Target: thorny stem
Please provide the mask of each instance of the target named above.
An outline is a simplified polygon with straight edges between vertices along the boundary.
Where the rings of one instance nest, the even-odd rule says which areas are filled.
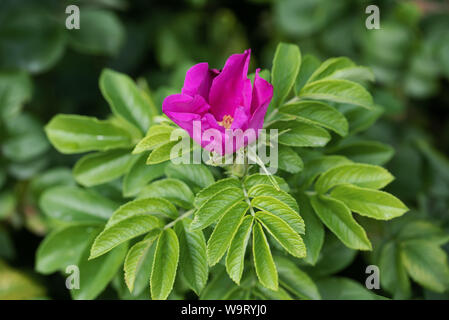
[[[194,213],[195,210],[193,209],[191,209],[180,216],[168,224],[164,226],[164,230],[169,228],[173,226],[179,221],[190,216]]]

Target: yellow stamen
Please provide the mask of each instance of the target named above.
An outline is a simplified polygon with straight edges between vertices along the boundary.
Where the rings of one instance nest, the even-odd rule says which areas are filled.
[[[222,126],[226,129],[229,129],[231,126],[234,120],[230,115],[225,115],[220,123],[219,121],[218,124]]]

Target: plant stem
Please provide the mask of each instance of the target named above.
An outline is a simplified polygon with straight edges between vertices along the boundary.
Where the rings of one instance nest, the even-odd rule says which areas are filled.
[[[255,215],[255,212],[252,206],[250,201],[245,187],[244,186],[242,182],[242,187],[245,198],[245,201],[248,203],[251,214],[254,218]]]
[[[265,120],[266,123],[270,121],[278,112],[278,108],[275,108],[267,117]],[[296,102],[302,99],[297,96],[296,96],[294,97],[286,102],[285,102],[281,105],[285,105],[287,104]]]
[[[252,157],[255,162],[261,167],[272,183],[276,190],[280,191],[280,188],[277,182],[270,172],[268,171],[263,162],[258,156],[256,153],[251,153],[253,152],[252,149],[248,149],[248,157]]]
[[[163,230],[170,228],[176,224],[179,221],[190,216],[194,213],[195,210],[193,209],[191,209],[180,216],[171,222],[164,226]]]
[[[274,109],[268,116],[265,121],[268,122],[278,113],[278,109]]]
[[[309,196],[313,196],[317,195],[317,192],[313,191],[305,191],[305,194]]]

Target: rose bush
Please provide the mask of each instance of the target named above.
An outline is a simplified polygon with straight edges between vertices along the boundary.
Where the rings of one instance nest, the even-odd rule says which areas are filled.
[[[252,90],[250,80],[246,78],[249,52],[232,56],[221,72],[210,70],[207,64],[196,65],[187,72],[182,94],[166,97],[163,107],[169,118],[162,117],[155,112],[150,92],[137,86],[126,76],[107,69],[100,78],[100,87],[114,115],[109,121],[71,115],[58,115],[46,127],[47,135],[54,146],[63,153],[75,153],[96,150],[80,159],[74,167],[76,181],[87,188],[59,187],[43,193],[40,205],[49,217],[63,222],[66,226],[57,230],[42,243],[37,256],[37,270],[48,273],[63,269],[69,261],[79,263],[81,272],[90,274],[81,281],[80,289],[72,291],[74,298],[88,299],[97,297],[124,263],[124,277],[116,280],[127,285],[131,297],[148,297],[147,285],[149,280],[152,299],[175,298],[177,294],[191,290],[204,299],[216,297],[218,285],[223,287],[219,298],[294,298],[319,299],[327,295],[326,287],[335,285],[353,287],[357,295],[369,298],[379,297],[347,279],[327,277],[333,272],[320,269],[328,246],[337,246],[342,266],[352,260],[356,252],[377,250],[368,231],[372,221],[389,220],[402,216],[408,209],[400,200],[382,190],[394,177],[380,165],[389,160],[388,147],[378,143],[375,155],[368,156],[360,149],[351,147],[361,116],[379,113],[371,96],[361,83],[373,77],[368,68],[363,71],[347,58],[328,59],[315,68],[302,58],[298,46],[281,43],[277,48],[270,77],[274,91],[265,128],[278,128],[279,152],[279,172],[275,175],[260,174],[258,168],[266,163],[244,164],[244,170],[235,171],[233,165],[175,164],[171,150],[178,141],[171,141],[171,135],[177,124],[189,131],[191,120],[212,118],[223,129],[225,116],[248,120],[248,115],[238,118],[237,113],[268,109],[266,103],[249,103],[271,100],[271,89],[266,90],[266,99],[258,99],[257,82],[262,80],[255,71]],[[75,228],[80,228],[88,234],[78,252],[68,260],[47,258],[58,248],[58,239]],[[90,188],[112,182],[123,175],[122,197],[108,198],[95,192]],[[230,100],[214,100],[214,87],[223,89],[220,76],[236,75],[229,79]],[[408,274],[417,282],[424,284],[411,266],[406,265]],[[435,261],[440,266],[441,280],[449,271],[446,264]],[[108,273],[94,273],[101,265],[108,265]],[[429,245],[437,252],[443,240]],[[149,123],[148,132],[143,137],[145,125],[139,128],[139,123]],[[148,119],[136,118],[136,114],[147,115]],[[368,116],[363,126],[369,126],[371,121]],[[134,97],[131,104],[127,97],[130,92]],[[416,241],[413,234],[405,243]],[[410,287],[401,293],[407,297]],[[263,80],[264,88],[272,88]]]
[[[158,235],[157,228],[105,253],[88,261],[90,248],[99,231],[109,229],[106,220],[124,204],[123,212],[138,212],[145,203],[132,201],[156,196],[145,208],[159,209],[154,222],[175,231],[180,249],[171,299],[202,298],[311,298],[336,299],[379,298],[372,293],[397,299],[447,298],[447,210],[448,206],[447,117],[447,55],[444,47],[448,21],[444,6],[427,6],[420,2],[376,1],[381,9],[381,30],[364,30],[365,4],[357,1],[336,2],[328,0],[310,1],[282,0],[240,5],[184,0],[172,11],[166,2],[80,1],[82,31],[64,29],[64,8],[74,1],[44,1],[37,6],[32,0],[0,2],[0,298],[68,298],[71,292],[74,298],[149,298],[170,289],[158,291],[158,267],[154,271],[152,295],[149,285],[153,265],[157,243],[173,243],[174,237]],[[164,117],[160,109],[166,96],[181,93],[187,70],[198,61],[207,61],[210,67],[221,68],[230,55],[252,48],[248,79],[254,80],[255,66],[273,66],[272,73],[263,68],[258,74],[275,87],[263,126],[279,131],[279,163],[264,163],[278,170],[265,185],[287,191],[295,200],[306,230],[293,223],[307,250],[305,258],[291,256],[263,222],[263,211],[251,206],[268,242],[278,275],[278,292],[265,288],[276,282],[254,265],[253,235],[262,236],[253,226],[247,243],[240,285],[235,285],[240,269],[227,266],[231,245],[217,264],[213,265],[222,249],[217,251],[212,237],[222,240],[215,223],[201,230],[183,229],[180,223],[197,219],[196,226],[205,221],[197,211],[202,189],[230,177],[243,182],[260,171],[259,165],[242,166],[176,165],[170,162],[170,151],[178,141],[167,142],[177,126]],[[347,170],[376,171],[375,166],[384,166],[396,177],[384,190],[404,201],[411,210],[403,216],[383,221],[401,214],[406,209],[382,191],[364,186],[335,186],[326,192],[322,176],[331,162]],[[366,266],[374,264],[380,268],[380,289],[371,292],[363,288]],[[64,284],[74,265],[82,270],[81,291],[68,291]],[[300,43],[303,52],[314,53],[297,58],[299,50],[280,50],[273,61],[273,52],[279,40]],[[46,140],[43,124],[58,113],[46,130],[54,146],[70,156],[59,155]],[[338,210],[338,201],[343,202],[366,233],[367,241],[345,210]],[[373,69],[377,81],[367,69],[342,58],[325,61],[329,57],[344,55]],[[135,83],[123,74],[107,70],[100,77],[100,91],[94,83],[105,66],[133,76]],[[382,216],[371,196],[388,205],[387,216]],[[357,230],[350,239],[340,236],[347,226]],[[372,94],[375,105],[362,89],[343,80],[359,83]],[[244,183],[251,204],[255,190],[266,189],[259,185],[250,191]],[[33,261],[35,250],[43,235],[47,235]],[[175,205],[178,215],[173,214],[164,199]],[[106,101],[110,105],[113,115],[106,116]],[[246,226],[252,213],[249,209],[244,216]],[[192,251],[204,259],[190,260]],[[120,264],[127,265],[125,282]],[[198,236],[198,246],[194,248],[192,234]],[[127,253],[140,240],[148,240]],[[284,195],[282,201],[296,208]],[[327,217],[340,218],[330,222]]]

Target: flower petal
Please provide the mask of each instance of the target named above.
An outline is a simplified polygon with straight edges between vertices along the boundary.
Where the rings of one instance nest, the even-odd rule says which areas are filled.
[[[184,94],[176,94],[166,97],[162,106],[162,111],[174,122],[189,133],[190,136],[193,136],[193,121],[201,119],[204,114],[208,111],[210,107],[202,96],[198,95],[192,96],[194,97]]]
[[[193,96],[197,94],[202,96],[206,101],[208,100],[210,88],[212,84],[213,79],[217,76],[218,72],[214,69],[209,69],[208,63],[200,63],[195,65],[188,70],[184,81],[184,85],[182,89],[182,93],[188,95]]]
[[[235,54],[230,56],[226,62],[224,67],[220,74],[213,79],[209,95],[209,103],[211,106],[211,111],[217,120],[221,121],[225,115],[233,115],[237,106],[249,106],[251,97],[250,91],[251,89],[249,84],[248,86],[247,76],[250,57],[250,49],[241,54]]]
[[[206,113],[201,120],[201,137],[196,136],[192,138],[199,144],[207,151],[214,151],[222,155],[223,146],[224,142],[224,133],[225,129],[218,124],[214,116],[210,113]]]
[[[253,114],[258,107],[265,104],[268,106],[272,98],[273,94],[273,86],[267,81],[259,76],[260,69],[257,69],[255,75],[253,88],[252,92],[251,109],[251,114]]]
[[[263,125],[266,112],[273,95],[273,88],[271,84],[262,78],[258,74],[260,69],[257,69],[256,72],[254,82],[251,109],[252,116],[249,122],[249,128],[252,128],[256,130],[261,129]]]
[[[203,130],[206,130],[210,128],[216,129],[222,132],[226,131],[225,130],[225,128],[219,125],[217,121],[214,116],[210,113],[207,113],[203,116],[202,121]]]
[[[239,129],[246,130],[246,128],[248,124],[249,117],[246,111],[243,107],[240,106],[235,109],[235,111],[233,115],[233,121],[231,127],[231,129]]]

